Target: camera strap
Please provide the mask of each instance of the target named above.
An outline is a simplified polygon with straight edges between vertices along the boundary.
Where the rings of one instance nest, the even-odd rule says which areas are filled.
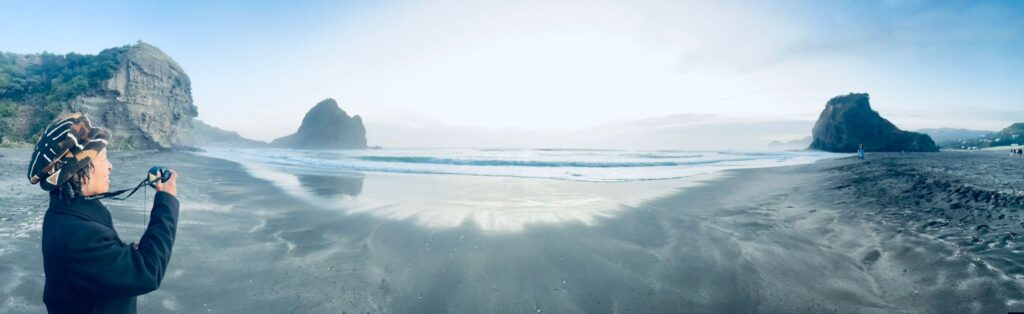
[[[109,198],[115,200],[125,200],[134,194],[139,189],[151,183],[151,181],[147,179],[143,179],[136,187],[132,188],[114,191],[98,194],[82,198],[85,200],[89,200],[104,199]],[[116,197],[125,193],[129,191],[128,195],[121,197]]]

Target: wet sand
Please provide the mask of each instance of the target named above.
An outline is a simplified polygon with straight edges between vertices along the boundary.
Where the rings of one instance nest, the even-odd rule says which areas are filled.
[[[414,216],[395,218],[319,204],[285,191],[271,182],[252,177],[242,166],[231,162],[184,153],[113,152],[114,188],[134,184],[153,163],[169,166],[180,171],[181,220],[169,271],[160,289],[139,299],[140,312],[316,313],[441,312],[574,313],[636,312],[641,313],[733,312],[988,313],[1024,310],[1024,270],[1021,173],[1024,161],[992,153],[870,154],[866,163],[850,158],[827,160],[810,165],[728,171],[723,178],[685,188],[582,220],[530,224],[509,232],[491,232],[470,220],[455,226],[426,226]],[[43,312],[41,299],[43,278],[38,229],[45,205],[45,194],[23,178],[26,150],[0,150],[0,313]],[[374,176],[301,175],[296,179],[310,194],[355,198],[378,181]],[[122,239],[136,239],[142,233],[143,201],[139,199],[108,203]],[[395,184],[396,193],[429,193],[412,185]],[[462,176],[435,176],[435,180],[465,182]]]

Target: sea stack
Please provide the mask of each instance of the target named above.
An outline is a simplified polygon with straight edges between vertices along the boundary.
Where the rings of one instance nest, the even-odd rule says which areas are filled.
[[[883,152],[935,152],[939,149],[928,135],[901,130],[871,109],[869,102],[869,95],[865,93],[853,93],[843,96],[837,96],[828,101],[813,129],[812,134],[813,140],[809,148],[832,152],[856,152],[859,145],[863,144],[866,151]]]
[[[364,125],[360,116],[356,115],[351,117],[339,107],[334,99],[328,98],[315,105],[304,117],[301,125],[296,133],[276,139],[270,143],[273,146],[287,148],[310,149],[359,149],[367,147],[366,132]]]

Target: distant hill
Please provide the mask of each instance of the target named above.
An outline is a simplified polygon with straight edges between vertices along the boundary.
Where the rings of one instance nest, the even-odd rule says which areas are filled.
[[[197,119],[193,121],[193,127],[188,144],[192,146],[207,147],[249,148],[264,147],[268,147],[270,143],[244,138],[236,132],[224,130],[207,124]]]
[[[812,131],[813,140],[809,148],[833,152],[855,152],[862,143],[866,151],[899,152],[904,151],[911,152],[931,152],[938,151],[938,147],[928,135],[914,132],[902,131],[871,108],[869,102],[869,95],[865,93],[851,93],[851,94],[833,97],[827,103]]]
[[[1020,145],[1024,145],[1024,123],[1015,123],[988,137],[969,139],[965,139],[948,142],[942,147],[954,149],[976,149],[1003,146],[1010,146],[1014,144]]]
[[[788,149],[803,148],[807,148],[813,141],[813,136],[808,136],[803,138],[789,141],[773,141],[768,144],[769,147],[776,148],[784,148]]]
[[[962,129],[954,128],[933,128],[929,129],[921,129],[916,131],[927,134],[937,143],[942,144],[950,142],[962,140],[970,140],[993,136],[996,132],[995,131]]]
[[[1015,123],[1010,126],[1000,131],[997,135],[999,137],[1010,137],[1017,138],[1024,135],[1024,123]]]

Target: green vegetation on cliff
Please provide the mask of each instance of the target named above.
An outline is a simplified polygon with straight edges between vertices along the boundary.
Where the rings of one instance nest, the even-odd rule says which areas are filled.
[[[5,138],[10,141],[21,141],[32,142],[37,134],[64,109],[68,101],[92,89],[98,88],[116,72],[130,46],[106,49],[95,55],[88,55],[73,53],[62,55],[49,53],[33,54],[19,54],[0,52],[0,138]],[[16,125],[26,125],[31,127],[17,129]]]

